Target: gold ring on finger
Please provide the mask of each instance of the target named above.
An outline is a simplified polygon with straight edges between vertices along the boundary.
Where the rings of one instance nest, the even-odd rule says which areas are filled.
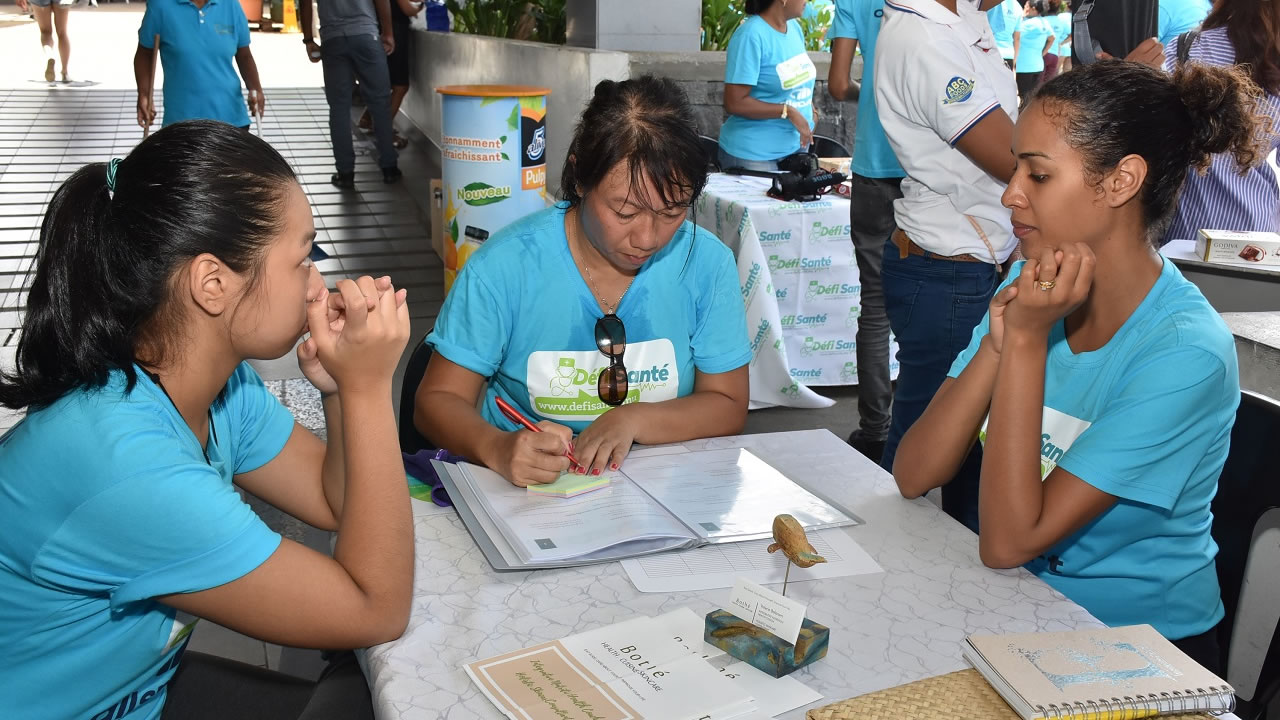
[[[1056,280],[1044,280],[1042,281],[1038,281],[1038,286],[1040,290],[1045,291],[1049,291],[1053,289],[1056,285]]]

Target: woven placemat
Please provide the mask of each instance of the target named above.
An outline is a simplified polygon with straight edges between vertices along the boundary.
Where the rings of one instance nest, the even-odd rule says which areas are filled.
[[[867,694],[808,711],[806,720],[1021,720],[1017,715],[975,669],[967,669]],[[1209,715],[1198,714],[1179,716],[1184,720],[1212,720]]]

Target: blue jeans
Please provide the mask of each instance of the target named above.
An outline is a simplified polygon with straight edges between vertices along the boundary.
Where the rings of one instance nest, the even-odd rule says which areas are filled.
[[[767,171],[776,172],[778,168],[776,161],[750,160],[733,156],[720,147],[718,155],[718,160],[722,170],[734,167],[757,171]]]
[[[362,94],[373,123],[375,140],[379,155],[379,166],[384,169],[397,167],[398,154],[393,144],[393,129],[390,111],[390,80],[386,54],[377,35],[368,34],[333,37],[322,41],[322,65],[326,97],[329,108],[329,124],[336,168],[341,173],[353,173],[355,165],[351,113],[355,79],[359,78]]]
[[[897,245],[891,240],[885,244],[881,274],[887,315],[898,344],[899,372],[882,466],[891,471],[897,447],[905,433],[923,413],[944,380],[956,356],[970,343],[973,330],[985,314],[998,283],[999,267],[983,262],[963,262],[911,255],[901,259]],[[943,488],[943,508],[954,517],[975,530],[977,525],[977,474],[972,453],[958,477]]]

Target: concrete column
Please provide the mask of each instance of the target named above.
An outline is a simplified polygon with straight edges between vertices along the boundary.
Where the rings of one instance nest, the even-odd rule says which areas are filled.
[[[690,52],[700,50],[701,0],[566,0],[568,45],[624,51]]]

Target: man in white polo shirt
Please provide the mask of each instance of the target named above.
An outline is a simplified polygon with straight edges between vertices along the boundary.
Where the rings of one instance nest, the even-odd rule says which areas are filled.
[[[882,466],[891,470],[899,440],[929,404],[957,354],[968,345],[973,329],[984,315],[999,280],[1000,267],[1015,250],[1009,211],[1001,205],[1001,195],[1016,165],[1010,148],[1017,103],[1015,78],[1003,61],[984,13],[1000,0],[887,0],[875,58],[875,92],[880,121],[904,171],[903,197],[893,203],[897,230],[884,249],[882,273],[886,310],[898,343],[900,370]],[[954,517],[977,530],[977,455],[943,491],[943,507]]]

